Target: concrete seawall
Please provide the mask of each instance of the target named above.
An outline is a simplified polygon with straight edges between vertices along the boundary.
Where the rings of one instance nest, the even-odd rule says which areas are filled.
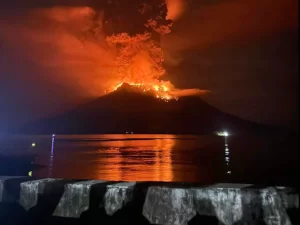
[[[195,184],[140,182],[116,182],[93,180],[39,179],[36,180],[28,177],[0,177],[0,224],[132,224],[150,224],[173,225],[200,224],[222,224],[226,225],[243,224],[287,225],[296,223],[292,212],[298,212],[299,204],[299,194],[291,188],[285,187],[260,187],[249,184],[217,184],[209,186],[200,186]]]

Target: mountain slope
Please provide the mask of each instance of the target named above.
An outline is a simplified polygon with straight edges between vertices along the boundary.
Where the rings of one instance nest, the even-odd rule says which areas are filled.
[[[205,102],[198,96],[181,97],[178,101],[172,100],[168,102],[158,99],[147,93],[140,92],[138,89],[127,84],[123,84],[119,89],[113,92],[88,103],[79,106],[75,109],[61,115],[45,120],[30,124],[24,128],[23,132],[30,133],[66,133],[70,134],[91,133],[124,133],[128,132],[141,133],[162,133],[185,134],[193,134],[210,133],[218,131],[227,130],[232,133],[240,133],[251,132],[268,131],[269,127],[243,120],[231,115],[224,113]]]

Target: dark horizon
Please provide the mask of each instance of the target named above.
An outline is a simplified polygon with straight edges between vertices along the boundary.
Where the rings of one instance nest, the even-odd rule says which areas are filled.
[[[155,92],[147,92],[141,91],[139,87],[124,83],[116,90],[99,98],[81,105],[65,113],[44,119],[38,120],[12,130],[12,133],[19,134],[32,134],[36,135],[43,134],[75,135],[82,134],[161,134],[186,135],[210,135],[214,136],[221,132],[225,131],[231,135],[244,136],[250,135],[255,136],[280,136],[293,135],[295,132],[284,127],[266,125],[244,120],[233,115],[227,114],[212,106],[200,98],[200,96],[184,96],[177,99],[166,100],[155,97]]]

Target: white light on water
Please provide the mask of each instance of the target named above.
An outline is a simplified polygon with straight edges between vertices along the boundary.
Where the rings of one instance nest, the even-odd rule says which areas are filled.
[[[220,136],[225,136],[225,137],[229,136],[229,133],[226,131],[222,132],[217,132],[217,135]]]

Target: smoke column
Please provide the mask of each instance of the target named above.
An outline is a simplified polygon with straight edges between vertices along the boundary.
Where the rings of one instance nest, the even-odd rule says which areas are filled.
[[[161,91],[168,91],[175,90],[171,82],[161,80],[166,73],[163,66],[164,56],[160,43],[160,37],[168,35],[171,31],[172,21],[167,19],[167,13],[171,19],[178,18],[182,13],[182,4],[177,1],[168,1],[169,13],[164,0],[151,0],[145,1],[133,0],[131,5],[115,1],[108,1],[108,5],[103,8],[79,7],[72,7],[33,8],[27,12],[19,12],[17,17],[11,18],[7,17],[0,21],[0,37],[11,49],[16,58],[24,58],[32,71],[32,76],[39,76],[44,83],[53,83],[62,89],[67,85],[74,95],[90,97],[103,95],[107,89],[111,89],[122,82],[126,82],[134,84],[143,84],[149,88]],[[14,23],[17,19],[20,23]]]
[[[187,5],[186,0],[165,0],[168,9],[167,18],[174,21],[180,18],[184,13],[187,7]]]

